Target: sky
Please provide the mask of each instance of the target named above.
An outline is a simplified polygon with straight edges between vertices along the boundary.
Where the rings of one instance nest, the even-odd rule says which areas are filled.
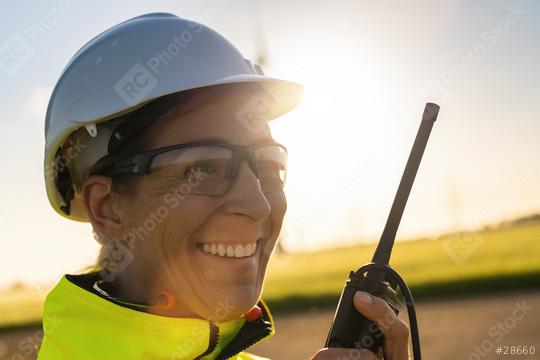
[[[538,120],[540,91],[540,3],[534,0],[432,1],[304,1],[237,0],[84,2],[79,0],[1,2],[0,11],[0,151],[3,160],[0,181],[0,287],[16,281],[38,283],[50,281],[94,262],[98,249],[89,224],[72,222],[57,215],[48,204],[43,179],[44,117],[51,92],[70,57],[93,36],[122,21],[148,12],[170,12],[208,25],[230,40],[247,58],[254,59],[264,52],[266,74],[299,82],[307,88],[301,107],[270,123],[274,137],[289,149],[289,170],[286,189],[288,207],[283,230],[283,245],[291,251],[318,249],[353,242],[377,241],[381,233],[419,125],[425,103],[432,100],[442,107],[434,126],[397,235],[397,242],[420,236],[435,238],[448,231],[478,228],[485,224],[540,211],[540,124]],[[15,62],[7,63],[11,43],[22,38],[27,47]]]

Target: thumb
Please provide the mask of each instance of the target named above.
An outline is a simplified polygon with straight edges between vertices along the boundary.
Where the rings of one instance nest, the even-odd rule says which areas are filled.
[[[389,337],[397,337],[399,338],[403,337],[408,330],[406,326],[397,316],[387,303],[382,299],[365,292],[357,291],[354,296],[353,301],[356,308],[360,313],[370,320],[374,321],[385,335]]]

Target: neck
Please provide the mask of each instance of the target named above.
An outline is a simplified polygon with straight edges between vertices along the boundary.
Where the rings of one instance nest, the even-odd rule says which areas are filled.
[[[152,314],[170,317],[197,318],[201,318],[186,306],[177,295],[161,286],[160,282],[152,279],[161,277],[157,276],[154,277],[139,275],[132,270],[125,269],[122,273],[117,275],[112,281],[104,282],[104,290],[110,295],[122,301],[138,304],[150,305],[145,308],[141,308],[141,310]]]

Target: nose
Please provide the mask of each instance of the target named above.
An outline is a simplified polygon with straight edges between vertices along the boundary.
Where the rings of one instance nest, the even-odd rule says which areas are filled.
[[[246,161],[241,161],[236,176],[233,180],[227,193],[227,199],[225,205],[225,212],[229,214],[237,214],[247,216],[257,223],[261,222],[268,218],[271,212],[271,207],[260,187],[259,181],[251,169]]]

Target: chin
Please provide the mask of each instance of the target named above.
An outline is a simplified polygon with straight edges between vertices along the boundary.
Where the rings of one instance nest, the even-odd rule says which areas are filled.
[[[227,321],[241,316],[250,310],[253,306],[257,304],[260,296],[260,286],[248,285],[234,287],[235,291],[229,291],[225,293],[216,294],[214,298],[215,300],[210,304],[211,308],[206,318],[219,322]]]

